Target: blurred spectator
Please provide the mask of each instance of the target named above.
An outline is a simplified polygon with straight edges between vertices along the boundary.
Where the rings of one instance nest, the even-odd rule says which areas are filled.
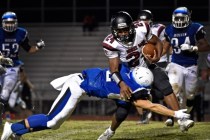
[[[97,28],[98,25],[96,20],[95,16],[91,15],[86,15],[83,20],[83,34],[84,36],[87,35],[87,31],[88,33],[88,35],[91,36],[93,31]]]

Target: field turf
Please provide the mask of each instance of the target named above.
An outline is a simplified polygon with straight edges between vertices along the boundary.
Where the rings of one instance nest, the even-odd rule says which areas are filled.
[[[189,131],[185,133],[181,132],[180,131],[177,123],[176,122],[174,127],[166,127],[163,122],[161,122],[151,121],[150,124],[142,125],[136,125],[136,121],[125,121],[119,128],[116,132],[112,140],[210,140],[210,122],[196,122],[193,128],[189,129]],[[66,121],[59,129],[55,130],[46,130],[38,132],[36,132],[24,135],[22,139],[25,140],[96,140],[101,133],[110,125],[110,121],[93,121],[87,120],[83,121],[79,120],[69,120],[71,121]],[[0,135],[2,132],[2,128],[1,126],[1,130]]]

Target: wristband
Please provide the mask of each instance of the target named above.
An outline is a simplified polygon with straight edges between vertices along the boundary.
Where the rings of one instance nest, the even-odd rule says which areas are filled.
[[[119,72],[114,72],[113,74],[112,72],[111,78],[119,85],[121,81],[123,81],[121,76]]]

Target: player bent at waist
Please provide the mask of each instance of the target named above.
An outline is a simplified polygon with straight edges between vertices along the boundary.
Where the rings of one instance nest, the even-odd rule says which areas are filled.
[[[19,136],[23,135],[27,133],[49,129],[58,129],[64,121],[68,119],[71,115],[82,96],[86,94],[90,96],[93,96],[101,98],[110,98],[116,101],[117,105],[118,104],[124,105],[133,103],[135,105],[139,107],[145,108],[160,114],[174,117],[180,119],[189,118],[191,115],[184,113],[184,110],[174,111],[167,108],[159,104],[154,104],[150,102],[147,98],[149,95],[150,86],[153,81],[153,76],[150,70],[146,68],[142,67],[138,67],[126,74],[122,67],[121,74],[123,79],[131,88],[133,92],[132,96],[130,101],[125,101],[120,99],[120,89],[118,85],[110,78],[110,70],[106,69],[93,68],[84,70],[82,73],[77,73],[62,77],[59,78],[52,81],[51,84],[54,88],[60,91],[60,93],[53,103],[51,108],[48,114],[40,114],[32,115],[25,119],[19,122],[13,123],[5,122],[3,133],[0,140],[6,140],[13,134]]]

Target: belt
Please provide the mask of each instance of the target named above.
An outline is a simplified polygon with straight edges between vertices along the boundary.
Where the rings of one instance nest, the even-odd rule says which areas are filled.
[[[84,80],[86,77],[87,76],[83,74],[79,74],[78,77],[82,80]]]

